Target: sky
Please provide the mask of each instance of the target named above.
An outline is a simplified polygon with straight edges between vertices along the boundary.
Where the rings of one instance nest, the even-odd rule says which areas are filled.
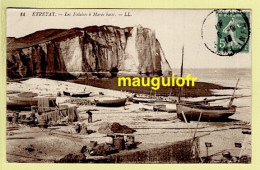
[[[182,48],[184,45],[184,68],[251,68],[251,50],[247,53],[238,53],[230,57],[217,55],[208,50],[205,46],[205,40],[202,38],[201,33],[203,25],[203,22],[207,16],[212,10],[182,10],[164,9],[162,10],[156,9],[107,9],[31,9],[7,9],[7,37],[14,37],[19,38],[37,31],[52,28],[68,29],[76,27],[82,28],[87,26],[98,25],[112,25],[122,27],[130,27],[139,25],[154,30],[157,38],[161,45],[166,58],[173,69],[179,69],[181,64]],[[55,16],[32,16],[37,14],[32,12],[55,12]],[[73,16],[74,12],[79,13],[83,13],[87,15],[92,14],[91,16]],[[104,16],[93,16],[93,13],[104,14]],[[25,11],[25,17],[20,15]],[[67,14],[71,14],[71,16],[64,16]],[[216,36],[213,32],[211,36]],[[132,16],[125,16],[125,14],[130,15]],[[106,14],[110,14],[110,16],[106,16]],[[111,16],[112,13],[116,16]]]

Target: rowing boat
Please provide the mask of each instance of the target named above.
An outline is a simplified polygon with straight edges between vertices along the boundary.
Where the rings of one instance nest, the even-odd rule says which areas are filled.
[[[19,109],[26,110],[31,110],[31,106],[37,106],[38,104],[39,97],[25,97],[13,96],[9,96],[7,99],[7,108],[17,110],[15,109],[21,110]],[[51,103],[56,102],[56,98],[48,98],[49,102]]]
[[[141,97],[133,97],[132,99],[133,103],[140,103],[138,102],[147,103],[152,103],[156,101],[156,99]]]
[[[126,102],[126,98],[121,98],[123,99],[108,99],[94,100],[97,107],[98,106],[113,107],[117,107],[124,106]]]
[[[67,96],[76,97],[89,97],[91,93],[92,92],[73,92],[63,91],[63,94]]]

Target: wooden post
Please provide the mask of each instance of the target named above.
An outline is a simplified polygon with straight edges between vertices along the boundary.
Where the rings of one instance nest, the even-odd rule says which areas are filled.
[[[202,114],[202,112],[200,112],[200,114],[197,124],[194,134],[193,138],[197,137],[196,136],[196,134],[198,127]]]
[[[236,85],[235,89],[234,90],[231,98],[230,99],[230,103],[229,101],[228,108],[230,108],[232,106],[234,98],[235,93],[238,83],[240,79],[238,79]]]
[[[180,77],[184,76],[183,75],[183,66],[184,52],[184,45],[182,48],[182,57],[181,70]],[[178,101],[180,104],[180,100],[182,93],[183,88],[181,86],[179,89]]]
[[[184,119],[186,124],[187,124],[188,128],[190,131],[191,134],[192,132],[192,130],[190,128],[185,115],[183,111],[182,110],[182,115]],[[201,162],[203,162],[202,158],[200,157],[199,152],[197,145],[193,145],[194,138],[192,142],[192,148],[194,146],[196,151],[197,151],[199,157]],[[201,117],[202,112],[200,115]],[[200,118],[199,119],[200,121]],[[198,127],[198,124],[197,125]]]

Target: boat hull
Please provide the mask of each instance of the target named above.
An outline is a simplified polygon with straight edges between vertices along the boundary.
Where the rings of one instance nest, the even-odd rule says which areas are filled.
[[[38,98],[34,97],[23,97],[13,96],[9,96],[7,102],[7,107],[8,109],[17,110],[31,110],[31,106],[37,106],[38,104]],[[54,101],[55,102],[56,102],[56,98],[49,98],[49,101],[52,106]]]
[[[76,97],[89,97],[90,96],[90,92],[88,93],[75,93],[64,91],[63,90],[63,94],[67,96]]]
[[[38,99],[36,98],[23,98],[14,96],[10,96],[9,98],[8,96],[7,104],[7,108],[13,110],[31,110],[31,106],[38,105]]]
[[[118,99],[106,100],[95,100],[96,106],[112,107],[117,107],[124,106],[126,102],[126,98],[122,99]]]
[[[181,104],[177,104],[176,107],[177,111],[177,115],[179,119],[184,120],[182,113],[182,111],[183,111],[187,120],[193,120],[197,121],[199,119],[200,113],[202,113],[201,118],[200,120],[205,121],[217,121],[226,120],[226,119],[234,114],[235,114],[236,108],[236,106],[233,106],[230,108],[221,107],[221,109],[214,109],[214,107],[209,107],[211,106],[207,107],[212,109],[210,109],[200,108],[199,106],[185,105]]]
[[[134,102],[132,103],[140,103],[138,102],[145,103],[152,103],[156,101],[156,99],[146,98],[133,97],[132,101]]]

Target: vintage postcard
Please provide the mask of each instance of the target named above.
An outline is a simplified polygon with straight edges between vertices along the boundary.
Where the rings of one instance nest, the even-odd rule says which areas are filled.
[[[252,159],[251,148],[251,78],[251,53],[252,49],[251,32],[252,11],[244,9],[198,9],[194,10],[174,9],[55,9],[7,8],[6,13],[6,76],[7,82],[6,101],[6,161],[10,163],[109,163],[151,164],[158,163],[176,164],[181,163],[250,164]]]

